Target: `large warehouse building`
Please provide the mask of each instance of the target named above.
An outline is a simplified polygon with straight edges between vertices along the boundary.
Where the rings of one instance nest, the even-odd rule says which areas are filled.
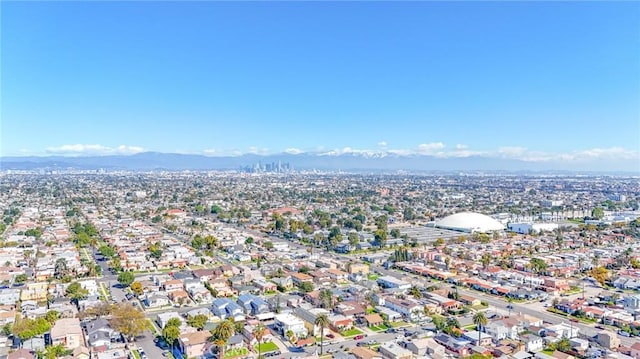
[[[453,214],[435,222],[434,226],[440,228],[470,233],[486,233],[490,232],[503,231],[506,227],[501,223],[493,218],[479,213],[467,212],[460,212],[462,213]]]

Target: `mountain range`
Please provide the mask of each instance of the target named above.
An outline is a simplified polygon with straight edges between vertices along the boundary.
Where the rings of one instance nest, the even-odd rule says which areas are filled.
[[[369,154],[365,153],[348,153],[332,155],[311,152],[295,154],[284,153],[267,155],[247,154],[236,156],[207,156],[195,154],[187,154],[147,152],[130,155],[83,156],[72,157],[56,156],[0,157],[0,170],[72,169],[83,170],[95,170],[99,169],[112,170],[144,171],[161,170],[171,171],[190,170],[235,170],[254,167],[258,163],[264,164],[277,162],[288,163],[296,170],[344,171],[363,172],[388,171],[428,172],[443,171],[506,171],[513,172],[532,171],[587,172],[609,172],[635,174],[640,173],[640,164],[633,160],[608,161],[602,160],[594,160],[587,163],[581,162],[541,161],[537,162],[484,156],[454,157],[446,158],[418,154],[405,155],[386,153]]]

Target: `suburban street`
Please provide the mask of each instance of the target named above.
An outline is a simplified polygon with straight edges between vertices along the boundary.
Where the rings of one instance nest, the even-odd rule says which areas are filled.
[[[531,315],[553,324],[566,323],[578,327],[581,334],[592,337],[596,335],[600,330],[595,328],[595,324],[587,324],[579,322],[571,322],[566,318],[539,308],[533,307],[533,304],[508,303],[501,298],[483,293],[458,287],[458,291],[462,294],[473,296],[479,298],[503,313],[508,313],[509,309],[506,307],[510,304],[513,306],[512,313],[521,313]],[[426,287],[435,283],[426,278],[413,274],[397,270],[389,270],[379,265],[370,265],[374,270],[385,275],[390,275],[409,282],[413,284],[419,284]],[[634,338],[629,338],[617,335],[623,345],[630,346],[638,340]],[[582,294],[576,294],[573,296],[578,296]]]

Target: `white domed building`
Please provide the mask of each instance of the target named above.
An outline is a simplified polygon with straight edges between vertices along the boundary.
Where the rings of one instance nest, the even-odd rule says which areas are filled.
[[[460,212],[462,213],[453,214],[435,222],[435,227],[440,228],[470,233],[488,233],[493,232],[502,231],[506,228],[502,223],[491,217],[479,213],[469,212]]]

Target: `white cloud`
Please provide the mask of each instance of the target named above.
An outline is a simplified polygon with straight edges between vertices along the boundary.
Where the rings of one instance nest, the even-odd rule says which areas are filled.
[[[387,146],[387,142],[385,141],[380,141],[377,145],[380,147],[385,147]]]
[[[126,155],[139,153],[145,151],[144,147],[121,145],[116,147],[112,147],[96,144],[68,144],[56,147],[48,147],[45,151],[49,154],[77,156],[86,155]]]
[[[468,146],[464,144],[456,144],[455,147],[456,150],[463,150],[468,148]]]
[[[300,154],[304,152],[300,149],[296,148],[288,148],[284,150],[285,153],[290,154],[291,154],[295,155]]]
[[[423,154],[433,154],[439,150],[443,149],[446,146],[441,142],[435,142],[433,143],[419,144],[417,150],[418,153]]]

